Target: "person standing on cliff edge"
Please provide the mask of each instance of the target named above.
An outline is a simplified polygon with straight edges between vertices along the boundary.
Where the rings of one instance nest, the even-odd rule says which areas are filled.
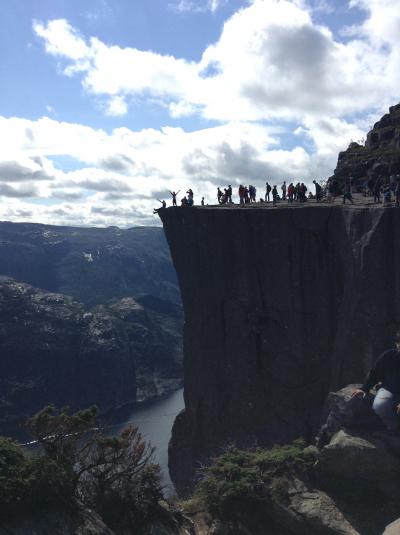
[[[266,182],[266,193],[265,200],[266,202],[270,202],[270,195],[272,188],[268,182]]]
[[[176,198],[180,191],[179,189],[176,193],[175,191],[170,191],[171,197],[172,195],[172,200],[173,206],[177,206],[177,203]]]
[[[360,397],[364,398],[375,385],[380,384],[380,387],[375,397],[372,408],[386,426],[390,434],[395,435],[400,435],[400,367],[400,330],[396,335],[396,348],[385,351],[378,359],[376,363],[369,373],[365,383],[361,388],[354,391],[351,397]]]

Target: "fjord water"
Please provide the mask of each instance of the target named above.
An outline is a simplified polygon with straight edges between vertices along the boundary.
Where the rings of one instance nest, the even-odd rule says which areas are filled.
[[[128,425],[132,424],[138,427],[144,439],[150,442],[156,448],[155,453],[155,461],[161,466],[162,478],[166,496],[170,496],[174,493],[174,489],[168,473],[168,443],[171,436],[172,425],[177,414],[184,408],[183,393],[183,389],[180,389],[167,397],[141,407],[136,407],[122,423],[112,426],[112,434],[117,435]]]

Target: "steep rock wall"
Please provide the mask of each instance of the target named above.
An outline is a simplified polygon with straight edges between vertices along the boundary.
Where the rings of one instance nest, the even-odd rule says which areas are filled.
[[[178,491],[183,493],[192,486],[199,463],[222,445],[234,441],[242,445],[257,442],[264,445],[288,441],[302,434],[312,436],[318,426],[322,404],[327,393],[348,383],[361,380],[378,354],[392,343],[392,337],[400,318],[400,212],[395,209],[305,206],[298,208],[169,208],[160,212],[181,288],[186,318],[184,337],[185,410],[176,418],[170,445],[170,472]]]

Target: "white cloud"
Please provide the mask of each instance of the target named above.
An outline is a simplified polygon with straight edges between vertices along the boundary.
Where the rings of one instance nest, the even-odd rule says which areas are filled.
[[[291,176],[300,176],[305,180],[313,179],[316,165],[320,172],[330,173],[336,158],[336,153],[310,153],[300,146],[288,151],[280,147],[279,135],[291,133],[279,127],[273,128],[251,122],[233,122],[216,127],[190,132],[174,127],[133,131],[127,128],[118,128],[109,133],[81,125],[44,118],[34,121],[24,119],[0,117],[0,135],[6,142],[0,155],[0,197],[7,198],[7,202],[0,202],[0,219],[21,219],[21,213],[26,220],[61,224],[104,225],[117,224],[123,226],[159,222],[152,215],[152,209],[160,198],[169,199],[169,190],[181,190],[182,195],[191,186],[195,192],[197,202],[203,195],[209,203],[215,202],[216,187],[231,184],[236,188],[239,183],[254,183],[262,192],[266,177],[278,181]],[[75,159],[78,169],[68,172],[60,170],[52,161],[65,156]],[[11,164],[4,156],[9,154],[16,155]],[[323,129],[323,125],[310,125],[310,129],[317,128]],[[34,196],[35,203],[23,198]]]
[[[139,131],[119,127],[110,133],[79,124],[57,121],[44,117],[36,121],[14,118],[0,118],[0,134],[4,140],[0,147],[0,197],[7,198],[7,202],[0,202],[0,219],[30,218],[36,221],[98,225],[118,224],[124,226],[158,221],[150,215],[157,198],[167,198],[169,190],[195,189],[196,200],[204,195],[207,202],[214,202],[216,186],[252,182],[261,190],[267,176],[272,182],[293,177],[309,182],[314,178],[327,178],[334,169],[339,151],[344,149],[350,141],[364,137],[369,126],[390,105],[397,101],[400,81],[400,14],[397,0],[351,0],[349,4],[364,13],[364,21],[345,30],[346,38],[342,40],[328,28],[315,22],[314,14],[331,10],[333,2],[324,0],[252,0],[226,21],[216,42],[206,48],[198,62],[138,49],[107,44],[96,37],[84,36],[66,20],[34,22],[34,30],[47,52],[56,58],[63,75],[79,77],[86,92],[104,105],[103,112],[114,117],[129,113],[130,102],[160,104],[175,119],[192,115],[221,122],[220,126],[188,133],[179,128],[146,129]],[[215,11],[225,2],[181,0],[173,5],[182,12],[197,9]],[[75,159],[77,170],[68,172],[63,171],[52,162],[64,156]],[[40,202],[34,204],[23,198],[34,192]],[[282,136],[290,137],[290,150],[281,145]]]
[[[44,41],[47,52],[64,60],[64,74],[81,76],[84,88],[96,97],[109,98],[106,114],[123,115],[129,111],[129,98],[158,101],[169,109],[173,118],[196,114],[208,119],[224,121],[238,120],[245,121],[284,119],[300,121],[311,115],[317,117],[322,114],[343,119],[349,114],[374,108],[381,109],[396,99],[398,94],[400,42],[397,37],[400,17],[395,0],[352,0],[352,4],[367,10],[367,18],[355,35],[345,42],[338,41],[329,29],[315,23],[312,17],[315,10],[328,9],[329,3],[313,2],[313,9],[302,0],[253,0],[251,4],[237,11],[224,25],[218,40],[204,50],[201,60],[197,63],[149,51],[106,44],[95,37],[86,40],[65,20],[54,20],[44,24],[35,22],[34,31]],[[221,2],[211,0],[199,6],[214,10],[220,6]],[[200,4],[182,0],[178,5],[181,11]]]
[[[186,13],[190,12],[199,13],[204,13],[208,11],[214,13],[221,7],[226,4],[229,0],[180,0],[176,2],[172,2],[168,4],[169,9],[177,13]]]
[[[128,110],[128,107],[125,98],[122,96],[115,96],[109,100],[108,104],[106,108],[106,114],[110,116],[122,116],[126,114]]]

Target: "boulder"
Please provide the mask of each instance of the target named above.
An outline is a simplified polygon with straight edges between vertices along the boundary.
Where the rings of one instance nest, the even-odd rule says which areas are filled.
[[[329,443],[332,437],[341,429],[372,430],[382,430],[383,426],[380,420],[372,410],[373,396],[370,395],[365,398],[351,398],[352,394],[356,388],[360,388],[360,384],[352,384],[336,392],[329,393],[326,400],[323,408],[321,421],[324,422],[317,436],[317,444],[320,448]]]
[[[376,438],[370,435],[362,435],[355,432],[351,433],[342,429],[334,435],[329,444],[320,451],[316,467],[318,472],[331,475],[336,477],[349,479],[351,480],[381,482],[387,485],[390,483],[397,483],[400,476],[400,461],[389,450],[384,437],[380,438]]]
[[[284,495],[280,494],[281,498],[276,500],[275,506],[276,514],[283,526],[295,534],[304,535],[360,535],[358,531],[353,527],[336,505],[334,501],[324,492],[314,488],[310,488],[305,482],[295,479],[287,482],[287,488]]]
[[[398,519],[387,526],[383,534],[381,535],[399,535],[400,533],[400,519]]]

